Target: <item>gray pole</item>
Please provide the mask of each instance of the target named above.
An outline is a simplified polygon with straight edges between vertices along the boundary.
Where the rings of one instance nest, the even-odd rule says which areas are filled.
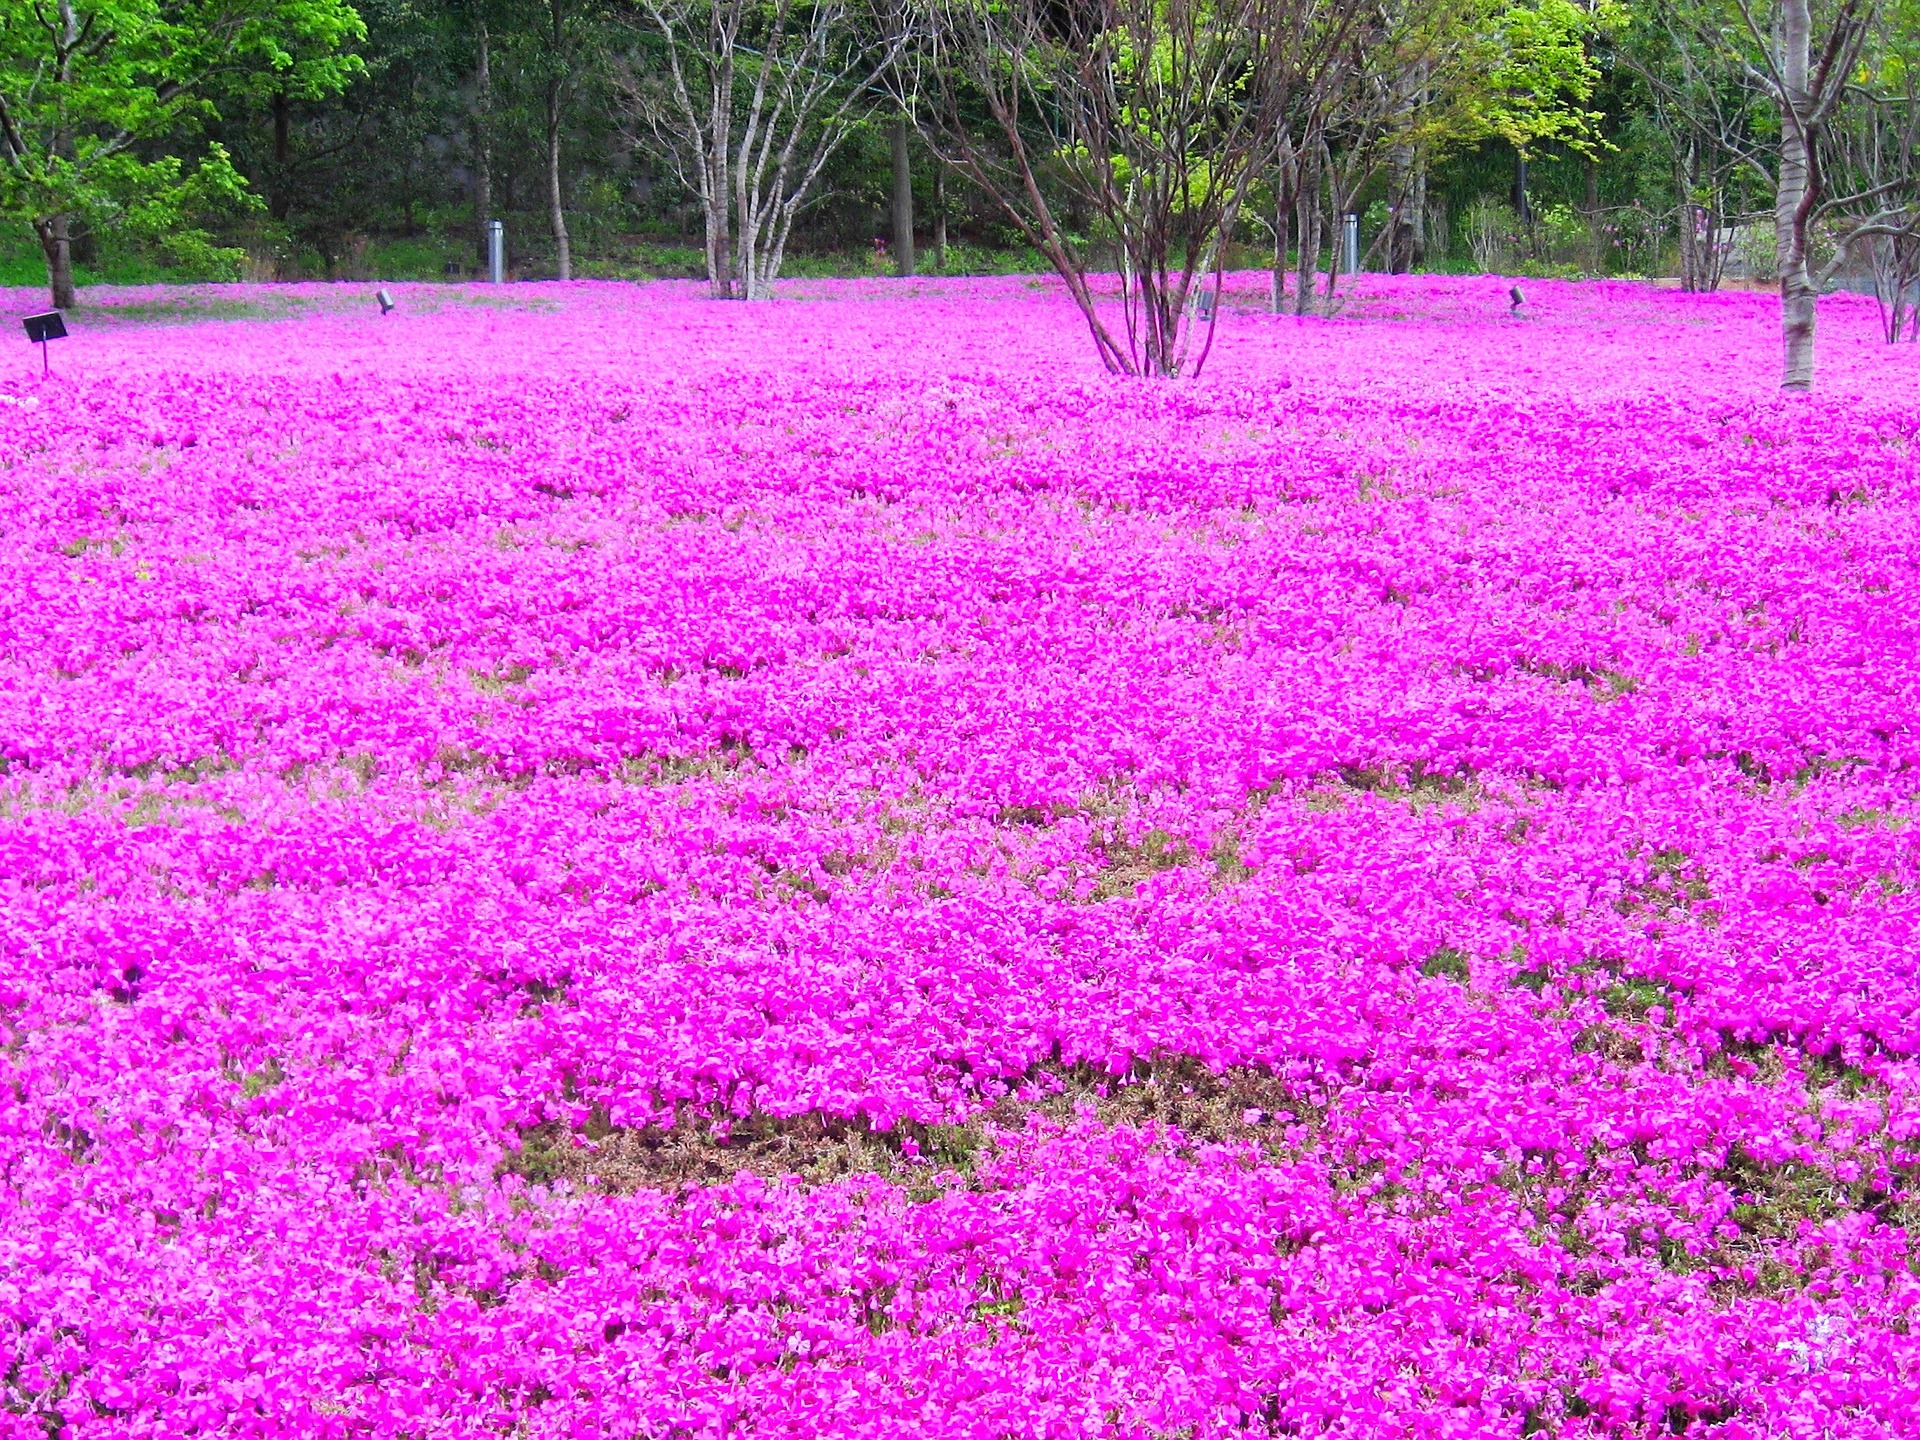
[[[506,275],[506,254],[503,222],[497,219],[488,222],[487,237],[488,279],[495,284],[505,283]]]
[[[1344,270],[1350,275],[1357,272],[1359,255],[1358,216],[1352,212],[1344,215],[1343,237],[1345,256]]]

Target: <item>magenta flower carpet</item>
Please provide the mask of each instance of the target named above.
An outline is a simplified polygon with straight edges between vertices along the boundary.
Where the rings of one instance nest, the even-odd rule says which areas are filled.
[[[1775,299],[1531,281],[1512,315],[1504,281],[1367,277],[1334,320],[1271,318],[1250,275],[1230,295],[1201,381],[1112,381],[1051,281],[797,283],[761,307],[709,303],[690,286],[400,287],[385,318],[360,286],[102,292],[41,366],[16,334],[0,382],[0,1437],[909,1437],[1896,1436],[1917,1429],[1920,1177],[1920,351],[1882,345],[1870,301],[1823,301],[1819,393],[1781,399]]]

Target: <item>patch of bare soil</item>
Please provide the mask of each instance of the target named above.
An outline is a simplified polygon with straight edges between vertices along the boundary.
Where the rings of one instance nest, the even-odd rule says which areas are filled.
[[[786,1118],[759,1113],[740,1118],[719,1110],[683,1110],[674,1127],[616,1127],[598,1110],[579,1131],[551,1121],[520,1132],[521,1148],[504,1158],[498,1170],[546,1186],[565,1180],[571,1187],[618,1194],[647,1189],[679,1190],[725,1182],[746,1171],[771,1178],[794,1175],[811,1185],[826,1184],[852,1174],[876,1174],[907,1183],[945,1169],[968,1174],[995,1132],[1023,1132],[1030,1124],[1062,1124],[1087,1109],[1108,1126],[1170,1126],[1189,1145],[1244,1142],[1275,1150],[1287,1125],[1318,1122],[1320,1114],[1271,1074],[1247,1066],[1216,1073],[1191,1056],[1166,1057],[1120,1078],[1092,1065],[1043,1067],[1031,1079],[1034,1098],[1005,1098],[961,1125],[898,1123],[886,1131],[873,1128],[866,1118],[811,1112]]]

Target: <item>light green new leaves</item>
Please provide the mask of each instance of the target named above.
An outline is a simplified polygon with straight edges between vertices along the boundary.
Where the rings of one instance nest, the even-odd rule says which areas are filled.
[[[208,241],[190,225],[193,216],[250,203],[244,180],[218,145],[192,166],[171,153],[154,158],[154,145],[197,129],[223,95],[275,89],[300,98],[335,93],[362,69],[362,61],[341,48],[366,34],[357,13],[343,0],[0,0],[0,214],[32,223],[57,215],[81,215],[165,240],[182,254],[196,254]]]
[[[1477,82],[1463,87],[1455,114],[1456,141],[1468,142],[1497,137],[1526,152],[1545,141],[1558,140],[1583,150],[1590,146],[1600,116],[1584,108],[1601,78],[1589,42],[1619,21],[1619,10],[1608,0],[1585,6],[1568,0],[1481,0],[1482,41],[1476,47]]]

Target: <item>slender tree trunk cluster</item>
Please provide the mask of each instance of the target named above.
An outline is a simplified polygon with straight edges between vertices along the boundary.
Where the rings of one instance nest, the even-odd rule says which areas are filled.
[[[541,186],[555,252],[557,277],[564,281],[573,279],[572,239],[567,220],[563,141],[566,135],[569,46],[565,0],[549,0],[542,39],[546,75],[541,94],[544,124],[544,161]],[[484,273],[490,262],[491,230],[495,202],[493,54],[493,40],[484,8],[473,15],[474,62],[468,123],[476,264]]]
[[[1424,258],[1427,161],[1423,148],[1413,136],[1418,115],[1427,101],[1428,77],[1426,64],[1413,64],[1391,85],[1392,124],[1401,136],[1390,148],[1387,172],[1389,220],[1385,248],[1389,273],[1408,274]]]
[[[1920,234],[1895,237],[1878,237],[1875,247],[1876,298],[1880,303],[1885,339],[1892,344],[1904,338],[1910,342],[1920,341]]]
[[[1367,177],[1364,167],[1338,164],[1317,125],[1297,148],[1283,149],[1274,188],[1282,198],[1275,219],[1275,270],[1272,287],[1274,313],[1284,313],[1290,306],[1283,275],[1290,256],[1294,276],[1290,309],[1295,316],[1333,313],[1342,277],[1352,270],[1346,251],[1346,220]],[[1408,269],[1424,234],[1421,214],[1426,204],[1424,165],[1416,154],[1405,158],[1404,197],[1390,212],[1389,225],[1376,238],[1373,247]]]
[[[645,13],[667,56],[664,83],[631,70],[615,78],[631,144],[640,145],[639,131],[649,134],[685,185],[702,203],[709,288],[715,298],[766,299],[779,275],[795,219],[813,197],[822,170],[853,128],[883,105],[883,83],[909,38],[907,30],[887,37],[864,30],[843,0],[769,0],[646,0]],[[909,232],[902,259],[912,266],[910,157],[896,152],[896,187],[907,186],[904,216]],[[896,192],[896,220],[904,208]]]
[[[1061,276],[1108,371],[1167,376],[1196,373],[1205,364],[1218,316],[1223,260],[1248,193],[1274,162],[1298,87],[1309,85],[1347,35],[1353,11],[1330,0],[1010,0],[988,6],[965,0],[938,0],[932,22],[939,62],[928,67],[922,134],[938,159],[968,176]],[[1089,228],[1120,262],[1116,308],[1090,274]]]
[[[1681,290],[1691,293],[1711,293],[1719,287],[1726,257],[1720,237],[1726,221],[1720,191],[1714,183],[1708,145],[1698,135],[1689,135],[1674,153],[1674,189],[1680,198],[1677,241]]]
[[[1313,312],[1317,303],[1316,288],[1323,245],[1323,212],[1324,158],[1317,133],[1313,142],[1304,147],[1298,159],[1297,179],[1294,185],[1293,226],[1295,238],[1295,267],[1294,314],[1300,317]],[[1335,255],[1328,266],[1328,293],[1332,294],[1334,275],[1339,263]],[[1336,231],[1334,249],[1338,249],[1338,236]]]

